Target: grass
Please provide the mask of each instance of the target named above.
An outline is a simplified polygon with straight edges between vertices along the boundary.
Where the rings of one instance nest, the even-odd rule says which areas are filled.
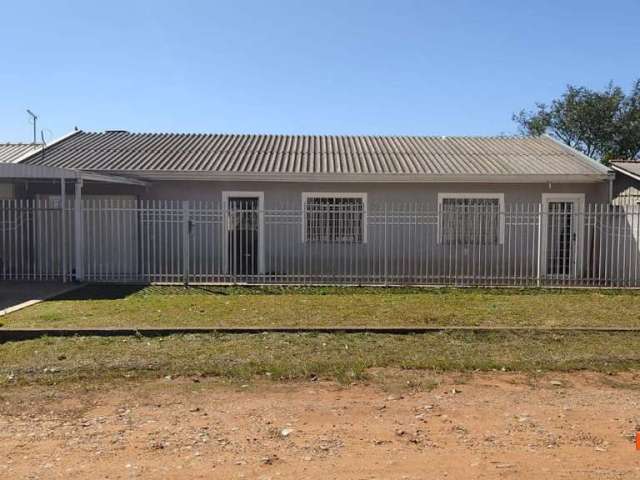
[[[600,333],[488,333],[456,332],[412,335],[328,334],[181,335],[157,338],[128,337],[120,338],[79,337],[73,338],[49,338],[0,344],[0,385],[14,384],[105,381],[120,378],[203,375],[243,381],[258,377],[281,381],[316,378],[336,380],[345,383],[369,378],[373,370],[381,368],[415,371],[467,371],[500,369],[525,372],[586,370],[611,372],[640,369],[640,334]]]
[[[603,326],[640,327],[640,292],[625,290],[455,289],[312,287],[156,287],[92,286],[0,318],[0,324],[5,327],[160,327],[195,326],[422,326],[436,325],[483,326],[544,326],[548,327]]]
[[[283,381],[318,378],[349,382],[372,378],[380,369],[394,372],[504,370],[525,372],[586,370],[605,371],[640,370],[640,333],[536,332],[444,332],[419,335],[313,334],[179,335],[157,338],[130,337],[110,338],[87,337],[51,338],[0,344],[0,385],[32,383],[89,382],[126,378],[203,375],[244,382],[258,377]],[[369,326],[459,325],[508,326],[640,326],[640,293],[634,291],[590,290],[362,288],[224,287],[92,287],[77,290],[57,299],[2,317],[4,327],[120,327],[213,326]],[[425,379],[419,375],[410,381],[420,384]]]

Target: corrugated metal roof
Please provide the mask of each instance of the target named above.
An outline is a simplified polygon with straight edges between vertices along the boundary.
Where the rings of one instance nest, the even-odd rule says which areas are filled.
[[[80,131],[48,147],[44,155],[33,155],[23,163],[96,171],[165,172],[207,172],[249,174],[368,175],[479,175],[604,175],[606,169],[569,148],[547,137],[427,137],[405,136],[315,136],[144,133],[112,132],[94,133]]]
[[[640,177],[640,161],[615,161],[610,163],[615,169],[620,171],[627,172],[635,176]]]
[[[0,162],[13,162],[17,160],[28,153],[37,151],[40,145],[36,144],[10,143],[0,143]]]

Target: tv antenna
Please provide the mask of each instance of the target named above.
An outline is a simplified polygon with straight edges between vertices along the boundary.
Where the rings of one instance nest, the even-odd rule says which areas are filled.
[[[29,109],[26,109],[27,113],[32,117],[33,129],[33,144],[35,145],[37,142],[37,122],[38,116]]]

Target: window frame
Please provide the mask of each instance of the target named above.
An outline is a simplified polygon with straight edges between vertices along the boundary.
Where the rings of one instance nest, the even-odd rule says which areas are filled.
[[[498,228],[498,240],[496,244],[491,243],[486,245],[504,245],[505,227],[504,193],[500,192],[496,193],[489,193],[485,192],[481,193],[444,192],[442,193],[438,193],[438,207],[437,242],[439,245],[443,245],[442,232],[442,227],[443,199],[497,199],[499,204],[499,209],[498,213],[499,217]]]
[[[307,239],[307,234],[306,230],[307,226],[307,200],[319,198],[322,199],[335,199],[340,198],[361,199],[363,204],[362,217],[362,241],[349,243],[332,241],[327,243],[346,244],[366,244],[368,240],[367,211],[367,193],[363,192],[303,192],[301,202],[303,215],[302,216],[302,243],[309,243],[312,241]]]

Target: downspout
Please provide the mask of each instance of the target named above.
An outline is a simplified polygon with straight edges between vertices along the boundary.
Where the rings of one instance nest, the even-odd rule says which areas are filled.
[[[608,174],[609,187],[608,192],[608,203],[611,204],[613,199],[613,184],[615,177],[615,172],[611,171]]]

